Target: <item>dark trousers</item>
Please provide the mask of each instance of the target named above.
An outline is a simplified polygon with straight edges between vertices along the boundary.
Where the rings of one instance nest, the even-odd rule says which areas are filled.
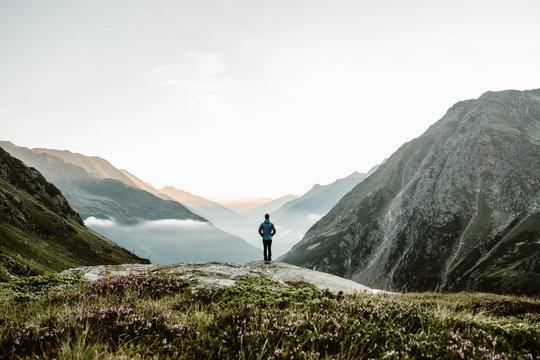
[[[263,254],[264,256],[264,260],[270,261],[272,256],[271,251],[272,240],[263,240],[263,245],[264,249]]]

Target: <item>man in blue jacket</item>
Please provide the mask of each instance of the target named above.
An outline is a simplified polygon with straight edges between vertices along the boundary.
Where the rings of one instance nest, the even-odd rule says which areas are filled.
[[[269,214],[265,214],[265,220],[259,227],[258,231],[262,238],[264,250],[263,249],[264,261],[271,261],[271,251],[272,237],[276,234],[276,230],[274,225],[269,219]]]

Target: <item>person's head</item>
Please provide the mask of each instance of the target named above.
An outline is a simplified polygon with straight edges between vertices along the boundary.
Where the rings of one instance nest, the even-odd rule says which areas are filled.
[[[270,215],[269,214],[265,214],[264,218],[265,216],[265,219],[269,219]]]

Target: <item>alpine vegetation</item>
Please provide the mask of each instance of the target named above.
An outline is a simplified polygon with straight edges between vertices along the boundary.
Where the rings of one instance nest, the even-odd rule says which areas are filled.
[[[147,358],[196,359],[314,359],[403,358],[498,359],[512,358],[533,359],[540,357],[540,301],[525,298],[476,293],[466,294],[435,294],[431,293],[402,295],[361,293],[349,295],[319,289],[305,282],[281,283],[258,275],[237,280],[233,286],[211,286],[173,274],[130,274],[118,277],[108,276],[92,282],[73,274],[39,276],[20,279],[0,285],[0,358],[57,358],[62,359]]]

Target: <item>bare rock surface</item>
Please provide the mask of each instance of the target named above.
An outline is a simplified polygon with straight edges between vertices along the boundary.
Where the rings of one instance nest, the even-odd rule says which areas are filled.
[[[187,263],[181,263],[168,265],[148,264],[133,264],[88,266],[65,270],[61,273],[82,274],[87,280],[94,281],[109,276],[113,277],[134,274],[169,273],[177,273],[183,278],[197,280],[197,286],[232,286],[236,281],[253,276],[261,276],[285,284],[292,282],[304,281],[314,285],[321,290],[328,289],[335,293],[342,291],[347,294],[364,292],[373,293],[381,292],[381,290],[372,289],[350,280],[333,275],[278,262],[253,261],[244,266],[223,262]]]
[[[373,289],[353,281],[330,274],[316,271],[280,262],[274,262],[254,261],[245,265],[247,268],[259,271],[263,274],[271,278],[276,278],[285,283],[302,281],[310,283],[322,290],[327,289],[336,293],[340,291],[349,294],[363,292],[369,292],[374,293],[381,292],[381,290]]]

